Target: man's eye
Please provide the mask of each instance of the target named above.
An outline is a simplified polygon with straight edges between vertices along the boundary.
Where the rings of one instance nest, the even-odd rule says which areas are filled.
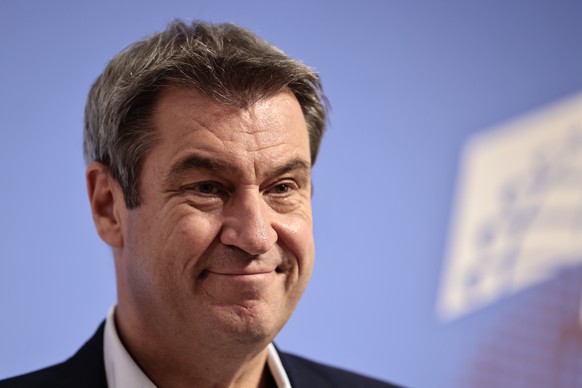
[[[272,193],[277,194],[286,194],[293,190],[292,184],[288,183],[281,183],[276,185],[271,189],[271,191]]]
[[[205,182],[203,183],[198,184],[193,188],[197,191],[203,194],[216,194],[220,191],[217,185],[213,183],[209,182]]]
[[[282,193],[287,193],[290,189],[289,185],[287,184],[279,184],[274,187],[274,191],[277,193],[281,194]]]

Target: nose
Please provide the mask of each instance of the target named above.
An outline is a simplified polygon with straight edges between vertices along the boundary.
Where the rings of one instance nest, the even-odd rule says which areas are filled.
[[[250,189],[236,193],[225,206],[223,210],[223,224],[220,236],[220,241],[225,245],[237,247],[251,255],[257,255],[265,253],[270,250],[277,240],[277,231],[273,228],[272,211],[265,202],[261,193],[257,190]]]

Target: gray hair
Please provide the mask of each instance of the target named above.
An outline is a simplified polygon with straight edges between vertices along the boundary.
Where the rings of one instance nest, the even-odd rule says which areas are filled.
[[[91,88],[85,108],[84,153],[86,164],[96,160],[109,167],[111,174],[120,183],[128,209],[140,206],[140,173],[146,154],[158,139],[151,120],[157,97],[162,89],[171,85],[193,87],[218,102],[242,108],[246,107],[262,99],[270,97],[286,88],[292,91],[301,106],[308,130],[310,143],[311,163],[315,163],[319,147],[325,128],[328,103],[323,91],[319,76],[314,70],[300,62],[289,57],[280,50],[249,31],[231,24],[210,24],[201,22],[185,23],[176,19],[163,31],[131,45],[113,58]]]

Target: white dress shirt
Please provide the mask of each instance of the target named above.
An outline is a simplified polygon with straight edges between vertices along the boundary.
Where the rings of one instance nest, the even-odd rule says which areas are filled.
[[[157,388],[133,360],[119,339],[115,325],[114,317],[115,305],[110,308],[106,321],[104,336],[104,357],[107,382],[109,388]],[[280,358],[273,344],[268,344],[268,356],[267,360],[268,366],[278,388],[291,388],[290,382],[281,362]]]

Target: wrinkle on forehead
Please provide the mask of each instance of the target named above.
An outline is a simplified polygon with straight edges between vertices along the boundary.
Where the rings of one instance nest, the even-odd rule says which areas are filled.
[[[230,158],[232,162],[237,161],[241,168],[249,168],[259,174],[257,163],[264,168],[265,164],[284,163],[286,159],[299,156],[310,161],[308,133],[303,114],[294,95],[289,91],[258,101],[243,109],[228,105],[218,103],[194,90],[182,88],[173,88],[165,91],[159,98],[154,120],[164,139],[166,151],[162,151],[175,162],[177,158],[182,158],[189,153],[202,151],[210,156],[217,154]]]
[[[209,127],[214,121],[220,120],[223,115],[234,116],[250,121],[255,120],[259,110],[271,110],[273,105],[278,105],[278,110],[281,105],[286,105],[290,107],[295,104],[303,116],[303,112],[293,92],[289,88],[284,88],[278,93],[270,94],[250,103],[244,107],[241,107],[218,101],[200,92],[196,89],[178,85],[164,88],[158,97],[158,102],[168,95],[179,96],[186,97],[179,100],[184,102],[188,99],[188,103],[184,104],[183,108],[193,109],[193,111],[202,111],[207,115],[211,115],[209,122],[201,121],[197,121],[202,127]],[[159,104],[155,107],[158,108]]]

